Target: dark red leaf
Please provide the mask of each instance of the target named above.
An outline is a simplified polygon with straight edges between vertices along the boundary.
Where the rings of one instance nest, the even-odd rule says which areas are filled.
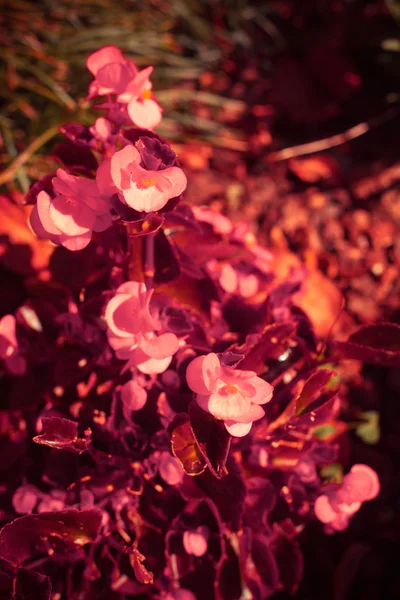
[[[99,509],[81,510],[68,509],[64,511],[54,512],[45,512],[35,515],[29,515],[21,517],[4,526],[0,533],[0,558],[5,560],[15,565],[20,565],[26,560],[40,554],[50,554],[56,551],[60,553],[66,553],[95,540],[99,532],[102,520],[102,513]]]
[[[203,473],[207,466],[204,458],[197,443],[192,429],[190,425],[189,416],[185,413],[181,413],[175,417],[169,428],[171,435],[171,445],[173,454],[178,458],[187,474],[191,476],[195,476]]]
[[[50,578],[42,574],[22,568],[17,570],[16,589],[17,598],[21,598],[21,600],[50,600],[52,588]]]
[[[367,325],[362,327],[356,332],[349,337],[348,341],[344,342],[337,341],[331,344],[331,350],[335,358],[343,358],[354,359],[369,363],[395,367],[400,365],[400,326],[393,323],[382,323],[374,325]]]
[[[287,341],[294,333],[297,326],[295,322],[289,322],[279,323],[268,325],[260,335],[250,335],[243,346],[235,348],[236,351],[246,354],[245,358],[240,363],[240,369],[247,370],[253,370],[258,374],[262,373],[265,369],[265,361],[270,358],[277,358],[287,349]],[[235,349],[231,348],[232,352]]]
[[[78,438],[78,425],[77,423],[64,418],[54,417],[43,417],[42,419],[43,433],[33,438],[33,441],[39,444],[46,445],[59,450],[64,450],[75,453],[80,454],[87,450],[89,441],[88,439]]]
[[[240,468],[238,464],[233,456],[229,456],[226,465],[228,473],[223,479],[218,479],[208,470],[194,480],[197,484],[208,496],[213,501],[217,507],[222,521],[230,526],[235,532],[239,529],[241,522],[246,491],[244,480]]]
[[[211,471],[216,477],[221,478],[227,474],[226,464],[231,442],[231,437],[227,431],[222,421],[216,419],[210,414],[199,407],[196,401],[192,401],[188,408],[191,428],[201,453],[205,460],[207,465]]]

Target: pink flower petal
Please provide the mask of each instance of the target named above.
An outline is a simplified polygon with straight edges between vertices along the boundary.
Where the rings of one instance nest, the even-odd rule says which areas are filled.
[[[238,290],[240,294],[243,298],[249,298],[257,294],[259,287],[259,281],[257,277],[253,274],[247,275],[239,275]]]
[[[118,359],[123,360],[128,360],[131,356],[136,343],[134,336],[126,337],[121,337],[114,334],[109,330],[107,333],[108,341],[110,345],[113,349]]]
[[[118,192],[118,189],[114,183],[111,176],[111,159],[107,159],[102,162],[97,170],[96,175],[96,182],[98,187],[101,194],[107,197],[112,195]]]
[[[108,93],[113,93],[118,94],[122,93],[130,81],[131,79],[131,73],[127,64],[114,62],[103,66],[96,74],[96,81],[100,87],[99,91],[102,96]]]
[[[14,316],[9,314],[1,318],[0,323],[0,336],[4,338],[8,343],[15,348],[18,346],[16,335],[16,320]]]
[[[132,294],[117,293],[107,304],[105,312],[105,320],[110,330],[116,335],[122,337],[129,337],[140,332],[140,308],[138,299],[131,295]]]
[[[187,186],[187,179],[182,169],[178,167],[170,167],[162,171],[157,172],[159,177],[158,181],[158,185],[162,187],[167,190],[170,198],[174,198],[177,197],[183,193]],[[169,185],[164,187],[160,179],[162,178],[168,181]]]
[[[112,221],[111,214],[107,212],[107,213],[96,215],[96,219],[94,224],[93,227],[93,231],[98,232],[102,232],[108,229],[112,225]]]
[[[252,403],[261,405],[267,403],[272,399],[274,388],[270,384],[259,377],[256,376],[248,381],[255,389],[255,394],[250,396]]]
[[[233,229],[233,225],[230,219],[219,213],[211,209],[203,207],[198,207],[194,206],[192,209],[196,217],[201,221],[208,223],[213,226],[214,231],[222,235],[229,235]]]
[[[37,206],[37,213],[41,224],[46,232],[53,235],[58,235],[62,232],[55,224],[50,214],[50,210],[52,202],[51,197],[44,191],[42,191],[38,194],[36,208]]]
[[[350,473],[344,477],[343,486],[345,489],[346,496],[353,502],[361,502],[374,499],[379,494],[380,488],[379,479],[375,471],[366,465],[362,464],[355,464],[351,469]]]
[[[179,346],[179,341],[176,335],[172,333],[165,333],[148,340],[141,340],[140,347],[148,356],[159,360],[171,357],[175,354]]]
[[[188,385],[196,394],[205,395],[209,394],[214,387],[221,371],[220,362],[218,356],[213,353],[208,354],[208,355],[195,358],[188,366],[186,373],[186,377]]]
[[[225,264],[222,266],[221,273],[219,278],[219,282],[224,291],[229,293],[233,293],[236,291],[238,284],[238,276],[236,271],[230,264]]]
[[[49,211],[49,215],[55,226],[63,233],[69,236],[78,236],[86,233],[92,229],[95,222],[95,214],[86,204],[71,200],[65,196],[59,195],[51,203]]]
[[[90,131],[94,137],[103,142],[107,141],[110,137],[112,133],[112,123],[103,117],[100,117],[96,119],[94,126],[90,127]]]
[[[208,543],[207,538],[199,529],[195,532],[189,531],[185,531],[183,535],[183,545],[187,553],[194,556],[199,557],[203,556],[207,551],[208,547]]]
[[[123,93],[118,96],[118,101],[124,103],[129,103],[133,99],[138,97],[142,95],[143,91],[147,89],[151,89],[151,83],[149,82],[149,78],[153,70],[153,66],[149,66],[138,73],[135,77],[127,86]]]
[[[164,372],[169,366],[173,357],[168,357],[164,359],[158,359],[152,358],[145,354],[139,347],[131,354],[131,363],[136,366],[141,373],[146,374],[159,374]]]
[[[331,505],[328,497],[324,494],[318,497],[315,502],[314,507],[314,511],[317,518],[319,520],[323,523],[326,524],[332,523],[337,517],[337,513],[333,509]]]
[[[238,422],[243,423],[251,423],[264,417],[265,413],[265,412],[261,407],[261,406],[255,404],[251,404],[249,409],[239,417],[237,418]]]
[[[240,422],[243,416],[245,419],[251,408],[250,400],[238,392],[232,394],[228,388],[227,392],[223,389],[211,394],[210,395],[208,401],[208,410],[215,418],[231,421]]]
[[[140,163],[140,155],[136,148],[132,145],[127,145],[127,146],[113,155],[111,159],[111,167],[110,172],[112,181],[119,190],[129,189],[131,183],[130,168],[133,163]]]
[[[184,472],[180,462],[177,458],[172,456],[169,452],[165,451],[161,453],[159,468],[159,473],[163,480],[170,485],[177,485],[182,482],[184,476]]]
[[[134,124],[139,127],[152,130],[159,125],[162,119],[162,110],[156,101],[149,99],[141,100],[133,99],[128,103],[127,108],[128,114]]]
[[[94,75],[103,67],[109,63],[123,63],[125,59],[120,49],[114,46],[110,45],[111,46],[106,46],[88,56],[86,61],[86,65],[89,71]]]
[[[121,398],[123,403],[131,410],[135,411],[140,410],[145,406],[147,399],[147,392],[143,387],[139,386],[137,382],[132,380],[124,384],[121,390]]]
[[[62,234],[59,237],[61,245],[71,251],[78,251],[86,247],[90,243],[92,235],[92,231],[88,231],[83,234],[76,236],[70,236]]]
[[[243,437],[247,435],[250,431],[252,427],[252,423],[245,424],[243,423],[238,423],[234,421],[225,421],[224,424],[229,434],[235,437]]]
[[[32,210],[30,216],[29,221],[32,229],[35,234],[40,238],[44,239],[48,239],[56,244],[60,244],[59,235],[54,235],[45,230],[42,224],[39,216],[38,211],[37,205],[35,205]]]

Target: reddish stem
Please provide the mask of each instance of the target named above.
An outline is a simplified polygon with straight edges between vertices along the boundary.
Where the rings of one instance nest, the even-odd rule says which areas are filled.
[[[151,234],[144,236],[143,241],[144,248],[143,249],[143,266],[145,283],[147,290],[151,289],[153,287],[153,283],[155,271],[154,245],[154,234]]]

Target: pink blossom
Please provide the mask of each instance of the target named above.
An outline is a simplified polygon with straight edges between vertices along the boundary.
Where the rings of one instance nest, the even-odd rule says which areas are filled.
[[[12,500],[13,507],[16,512],[20,514],[28,514],[32,513],[36,506],[38,501],[38,499],[42,497],[40,490],[34,486],[30,484],[23,484],[15,490]]]
[[[215,417],[224,421],[225,427],[232,436],[243,437],[250,431],[253,422],[264,416],[264,410],[259,406],[270,401],[272,397],[273,389],[271,385],[260,378],[254,372],[235,369],[221,365],[217,354],[211,353],[207,355],[195,358],[189,365],[186,373],[186,377],[189,387],[197,394],[196,399],[200,407],[209,412]]]
[[[151,66],[139,72],[131,82],[127,86],[123,93],[118,96],[118,101],[127,104],[127,112],[133,123],[138,127],[149,129],[153,129],[158,126],[162,118],[162,109],[152,96],[151,90],[152,86],[149,78],[153,70]]]
[[[229,235],[233,229],[233,225],[230,219],[218,212],[208,208],[202,207],[197,207],[193,206],[192,209],[194,214],[198,220],[212,225],[215,232],[221,235]]]
[[[99,117],[101,118],[97,118],[93,126],[92,125],[89,129],[91,133],[95,138],[104,143],[108,141],[112,134],[112,123],[103,117]]]
[[[38,194],[37,201],[30,218],[32,227],[37,235],[49,239],[55,243],[60,244],[71,250],[79,250],[87,246],[91,239],[92,231],[101,232],[111,226],[112,222],[107,199],[102,195],[101,190],[96,182],[88,179],[77,177],[67,173],[61,169],[57,169],[57,176],[53,178],[52,184],[56,194],[52,199],[44,190]]]
[[[180,462],[177,458],[173,456],[167,451],[163,451],[160,456],[159,467],[159,473],[163,480],[167,483],[172,486],[176,486],[182,482],[184,476],[184,472]]]
[[[147,393],[145,389],[141,386],[138,383],[134,378],[123,385],[121,392],[121,399],[124,405],[129,409],[133,411],[141,410],[145,405],[147,401]]]
[[[350,519],[360,508],[363,502],[374,499],[379,494],[380,488],[379,480],[375,471],[366,465],[362,464],[355,464],[344,478],[342,483],[339,487],[319,496],[316,501],[314,508],[316,517],[327,526],[327,531],[342,531],[347,528]]]
[[[258,292],[259,286],[259,280],[255,274],[249,273],[243,273],[236,269],[228,263],[222,265],[219,277],[219,281],[222,287],[226,292],[242,296],[242,297],[247,298],[254,296]]]
[[[201,557],[207,552],[208,546],[209,529],[205,526],[200,526],[194,531],[185,531],[183,535],[183,545],[187,553],[193,555],[197,557]]]
[[[89,71],[94,75],[95,79],[91,84],[89,88],[89,99],[100,95],[115,94],[119,94],[124,91],[129,83],[134,79],[138,72],[137,68],[132,60],[125,59],[121,51],[116,46],[106,46],[91,54],[87,59],[86,64]]]
[[[121,200],[137,211],[151,212],[161,210],[170,199],[178,196],[185,190],[187,183],[186,176],[179,167],[171,167],[158,171],[147,170],[139,165],[141,159],[139,153],[133,145],[129,145],[114,154],[111,160],[111,177],[114,184],[120,193]]]
[[[178,347],[178,339],[175,334],[166,332],[159,334],[162,325],[150,312],[150,302],[153,290],[147,291],[144,283],[132,282],[126,282],[117,289],[116,294],[107,304],[105,312],[105,317],[108,327],[108,339],[111,346],[115,351],[118,358],[124,360],[129,360],[129,365],[136,366],[143,373],[149,374],[162,373],[167,369]]]
[[[16,375],[21,375],[25,373],[26,367],[26,360],[20,353],[18,342],[16,336],[16,321],[14,315],[5,315],[0,321],[0,359],[4,360],[7,369],[12,373]]]

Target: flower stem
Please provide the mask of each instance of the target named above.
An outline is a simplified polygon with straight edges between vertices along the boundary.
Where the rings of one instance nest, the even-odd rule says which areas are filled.
[[[145,282],[146,287],[149,291],[153,286],[153,283],[155,271],[154,246],[154,237],[153,233],[148,235],[144,236],[143,241],[144,246],[143,259],[143,266]]]

